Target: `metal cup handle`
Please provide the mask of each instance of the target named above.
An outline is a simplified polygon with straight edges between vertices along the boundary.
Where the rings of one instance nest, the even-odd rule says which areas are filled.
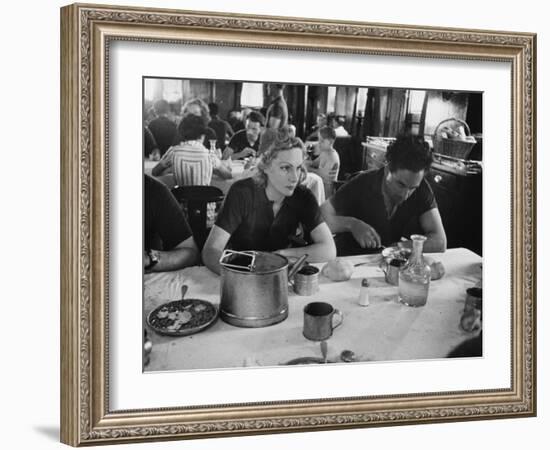
[[[307,259],[309,255],[308,254],[304,254],[299,258],[288,272],[288,280],[292,280],[294,276],[306,263],[306,259]]]
[[[343,322],[343,315],[341,311],[335,308],[332,317],[332,328],[333,330],[340,326]],[[337,323],[335,325],[334,322],[334,318],[336,315],[339,319]]]

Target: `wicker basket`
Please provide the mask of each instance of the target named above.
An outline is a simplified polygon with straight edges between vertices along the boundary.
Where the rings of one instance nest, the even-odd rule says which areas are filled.
[[[469,159],[470,152],[476,143],[476,140],[465,141],[457,139],[453,139],[447,138],[441,135],[442,130],[441,129],[444,124],[453,128],[452,124],[455,123],[455,128],[459,126],[463,126],[467,136],[471,136],[470,129],[467,123],[461,119],[452,118],[444,120],[438,124],[434,131],[433,138],[433,152],[465,160]]]

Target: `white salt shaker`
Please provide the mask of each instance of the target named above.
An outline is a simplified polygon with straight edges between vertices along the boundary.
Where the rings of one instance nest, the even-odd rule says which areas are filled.
[[[360,288],[358,302],[360,306],[369,306],[369,294],[368,290],[369,284],[367,278],[363,278],[361,282],[361,286]]]

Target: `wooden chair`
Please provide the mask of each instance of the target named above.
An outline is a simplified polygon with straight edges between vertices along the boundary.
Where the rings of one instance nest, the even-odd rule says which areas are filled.
[[[344,137],[337,137],[333,145],[334,149],[338,152],[340,159],[340,169],[338,177],[339,180],[346,180],[346,174],[355,172],[361,169],[361,165],[362,147],[360,142],[355,136],[346,136]]]
[[[341,180],[336,180],[338,181],[333,182],[333,192],[335,192],[349,181],[355,177],[366,171],[358,171],[353,173],[348,173],[345,175],[345,179]]]
[[[224,198],[223,192],[218,188],[211,186],[176,186],[172,191],[172,193],[178,201],[183,206],[186,211],[189,224],[198,247],[201,251],[208,236],[210,229],[207,222],[207,214],[208,204],[213,203],[218,204],[222,202]]]

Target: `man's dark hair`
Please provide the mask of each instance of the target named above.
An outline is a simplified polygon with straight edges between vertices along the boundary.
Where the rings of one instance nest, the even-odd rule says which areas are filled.
[[[260,127],[265,125],[265,120],[264,116],[260,113],[255,111],[252,111],[247,115],[246,120],[253,122],[254,122],[260,123]]]
[[[208,108],[209,106],[209,111],[211,116],[217,115],[219,111],[218,105],[215,103],[209,103]]]
[[[167,114],[170,110],[170,105],[166,100],[162,99],[155,101],[153,107],[156,114],[159,115]]]
[[[400,135],[393,143],[388,146],[386,156],[390,172],[394,172],[401,169],[407,170],[414,172],[426,171],[430,168],[432,161],[432,152],[427,142],[420,136],[408,134],[410,135]]]
[[[324,139],[329,139],[333,141],[336,139],[336,134],[334,128],[333,128],[329,126],[325,126],[319,129],[319,136]]]
[[[205,134],[207,129],[207,125],[204,117],[192,115],[191,114],[183,117],[178,126],[178,130],[181,137],[182,141],[195,140],[199,139],[201,135]]]

